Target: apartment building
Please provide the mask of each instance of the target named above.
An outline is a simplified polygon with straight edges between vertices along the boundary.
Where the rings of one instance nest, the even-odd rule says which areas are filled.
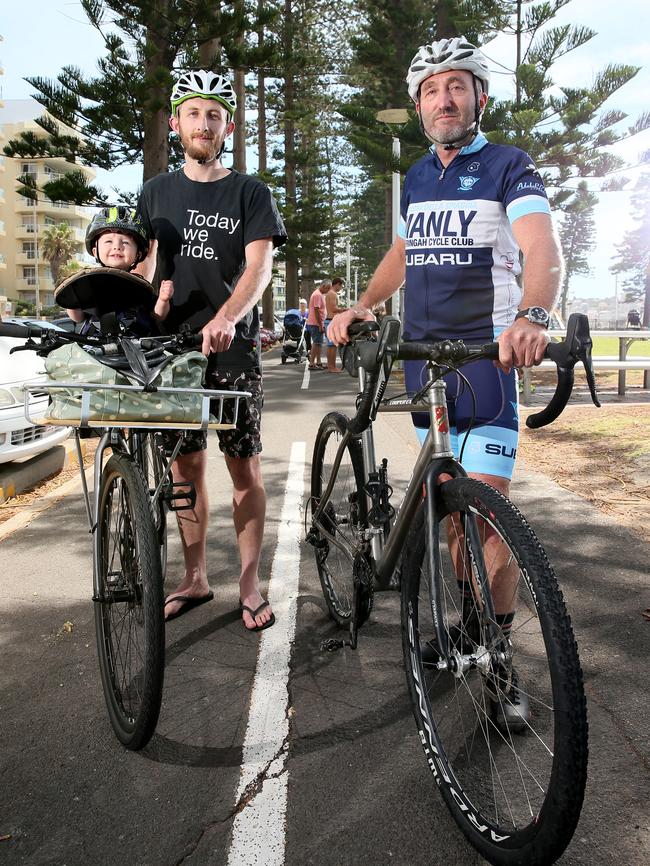
[[[52,305],[54,287],[50,267],[42,252],[43,234],[51,227],[65,222],[72,231],[76,245],[75,255],[82,264],[92,264],[93,260],[86,254],[84,245],[85,231],[94,209],[63,202],[53,202],[42,192],[38,192],[36,201],[22,196],[17,191],[17,177],[28,173],[35,181],[37,190],[41,190],[45,184],[56,179],[74,166],[63,158],[11,158],[0,154],[0,304],[3,296],[13,305],[18,301],[36,303],[39,308]],[[43,108],[32,99],[0,101],[0,152],[8,140],[18,137],[21,132],[31,131],[38,135],[46,135],[34,120],[43,114]],[[96,173],[89,168],[75,163],[74,169],[83,171],[91,181]]]

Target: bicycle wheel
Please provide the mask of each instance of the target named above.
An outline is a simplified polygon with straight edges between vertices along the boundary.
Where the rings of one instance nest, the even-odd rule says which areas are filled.
[[[140,470],[130,457],[114,452],[102,472],[97,526],[98,560],[100,595],[95,601],[95,624],[102,683],[111,723],[120,742],[129,749],[139,749],[147,743],[155,729],[161,704],[164,670],[164,628],[162,580],[154,522],[145,481]]]
[[[167,537],[166,510],[164,494],[168,490],[171,483],[171,478],[167,478],[156,500],[153,500],[153,496],[165,469],[164,449],[159,434],[152,432],[138,433],[139,443],[135,451],[137,462],[141,469],[146,480],[151,500],[155,526],[156,537],[158,542],[162,577],[163,583],[166,572],[167,562]]]
[[[467,838],[491,864],[538,866],[554,862],[570,842],[579,817],[586,782],[587,750],[586,705],[576,645],[560,589],[541,545],[517,509],[494,489],[473,479],[459,478],[442,484],[440,517],[446,516],[451,549],[457,551],[452,565],[448,543],[433,553],[441,571],[439,613],[450,637],[455,670],[442,669],[433,627],[429,546],[436,544],[422,504],[406,546],[402,596],[402,627],[405,664],[414,713],[425,754],[449,810]],[[507,574],[516,613],[509,639],[503,634],[488,585]],[[527,699],[530,709],[525,724],[510,726],[503,719],[516,702],[513,683],[519,698]]]
[[[363,492],[364,482],[363,460],[359,439],[350,439],[345,447],[330,498],[320,518],[320,527],[314,525],[316,562],[325,600],[331,617],[340,625],[347,625],[350,619],[353,595],[353,557],[361,547],[361,533],[367,525],[367,513],[366,498]],[[316,439],[312,463],[311,486],[311,509],[313,514],[331,478],[334,463],[340,442],[347,428],[347,417],[338,413],[330,413],[322,420]]]

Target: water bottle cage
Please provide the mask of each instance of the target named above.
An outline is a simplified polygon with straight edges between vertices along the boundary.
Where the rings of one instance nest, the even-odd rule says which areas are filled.
[[[372,527],[381,527],[390,522],[393,518],[395,514],[394,508],[390,505],[389,500],[393,493],[393,488],[387,483],[387,461],[383,460],[382,465],[379,471],[369,473],[369,479],[365,487],[365,491],[372,501],[372,506],[368,514],[368,521]]]

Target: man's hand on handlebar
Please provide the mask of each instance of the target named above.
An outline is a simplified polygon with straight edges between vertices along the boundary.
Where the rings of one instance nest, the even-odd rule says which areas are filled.
[[[523,318],[517,320],[508,328],[501,333],[497,339],[499,346],[499,359],[495,364],[508,374],[512,367],[531,367],[541,363],[550,338],[546,329]]]
[[[348,327],[354,322],[366,320],[371,321],[375,321],[375,317],[369,309],[361,305],[357,304],[353,308],[337,314],[333,317],[328,328],[327,333],[328,339],[337,346],[346,345],[349,341]]]

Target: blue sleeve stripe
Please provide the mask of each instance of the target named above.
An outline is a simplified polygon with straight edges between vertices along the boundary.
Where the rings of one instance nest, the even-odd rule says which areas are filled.
[[[509,220],[511,224],[516,220],[523,216],[533,213],[546,213],[550,215],[551,211],[549,203],[547,199],[540,196],[525,196],[514,201],[508,205],[506,209]]]
[[[400,216],[397,229],[397,233],[400,238],[406,239],[406,223],[403,217]]]

